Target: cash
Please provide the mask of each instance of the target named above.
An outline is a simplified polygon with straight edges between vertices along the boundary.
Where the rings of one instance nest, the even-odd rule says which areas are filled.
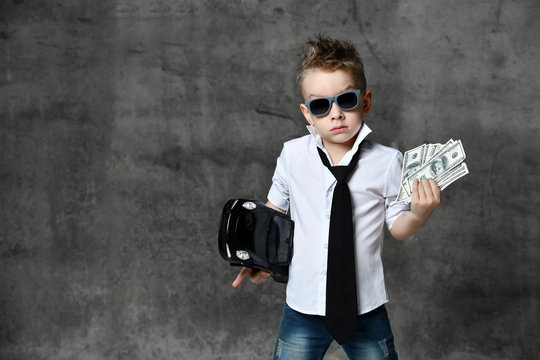
[[[442,190],[443,190],[455,181],[469,173],[466,163],[464,161],[466,156],[461,141],[451,139],[446,143],[424,144],[408,151],[404,155],[402,170],[401,184],[396,201],[407,203],[411,202],[412,196],[412,184],[415,179],[421,180],[425,178],[430,178],[434,179]]]

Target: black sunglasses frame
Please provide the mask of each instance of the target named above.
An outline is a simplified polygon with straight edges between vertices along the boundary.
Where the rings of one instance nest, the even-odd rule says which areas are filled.
[[[359,105],[361,96],[359,96],[365,92],[359,89],[353,89],[355,90],[350,90],[340,93],[333,97],[320,97],[307,100],[305,103],[309,111],[313,116],[320,117],[327,115],[330,111],[332,106],[332,102],[335,102],[336,104],[341,110],[348,111],[355,109]],[[322,113],[318,114],[314,113],[311,106],[312,103],[318,100],[324,100],[328,101],[328,107],[326,111]],[[351,107],[343,107],[340,103],[340,99],[339,101],[340,96],[347,95],[351,93],[354,93],[356,97],[356,103]]]

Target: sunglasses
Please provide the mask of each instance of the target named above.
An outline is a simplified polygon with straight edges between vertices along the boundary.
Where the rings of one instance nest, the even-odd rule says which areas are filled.
[[[358,105],[360,101],[360,95],[364,91],[357,89],[343,92],[333,97],[324,97],[314,98],[306,101],[305,104],[308,108],[310,112],[313,116],[320,117],[325,115],[329,113],[332,106],[332,102],[335,102],[338,107],[342,110],[347,111],[355,109]]]

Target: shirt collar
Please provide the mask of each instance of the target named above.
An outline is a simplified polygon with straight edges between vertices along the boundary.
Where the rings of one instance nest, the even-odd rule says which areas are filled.
[[[349,163],[352,157],[356,152],[361,143],[372,131],[365,122],[363,123],[353,146],[349,152],[345,155],[340,163],[341,165]],[[330,160],[330,158],[326,150],[323,146],[321,137],[318,133],[313,125],[307,125],[307,130],[312,136],[316,142],[317,146],[323,150],[327,155]]]

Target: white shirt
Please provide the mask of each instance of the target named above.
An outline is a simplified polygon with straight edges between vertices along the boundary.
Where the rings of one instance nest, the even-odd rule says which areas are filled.
[[[327,258],[330,214],[334,187],[337,182],[334,176],[323,164],[318,154],[317,147],[323,149],[332,165],[330,157],[322,145],[322,140],[313,127],[307,126],[311,134],[286,142],[278,159],[268,196],[269,201],[285,211],[289,210],[291,218],[295,221],[295,226],[292,261],[289,268],[289,278],[287,286],[287,303],[292,309],[306,314],[325,315]],[[402,155],[399,151],[364,139],[372,130],[364,123],[353,147],[343,158],[339,165],[347,165],[362,142],[358,165],[348,182],[352,200],[355,232],[356,273],[359,314],[367,313],[388,301],[385,285],[381,255],[384,234],[383,229],[384,221],[390,230],[396,218],[410,210],[409,205],[394,202],[400,186]]]

